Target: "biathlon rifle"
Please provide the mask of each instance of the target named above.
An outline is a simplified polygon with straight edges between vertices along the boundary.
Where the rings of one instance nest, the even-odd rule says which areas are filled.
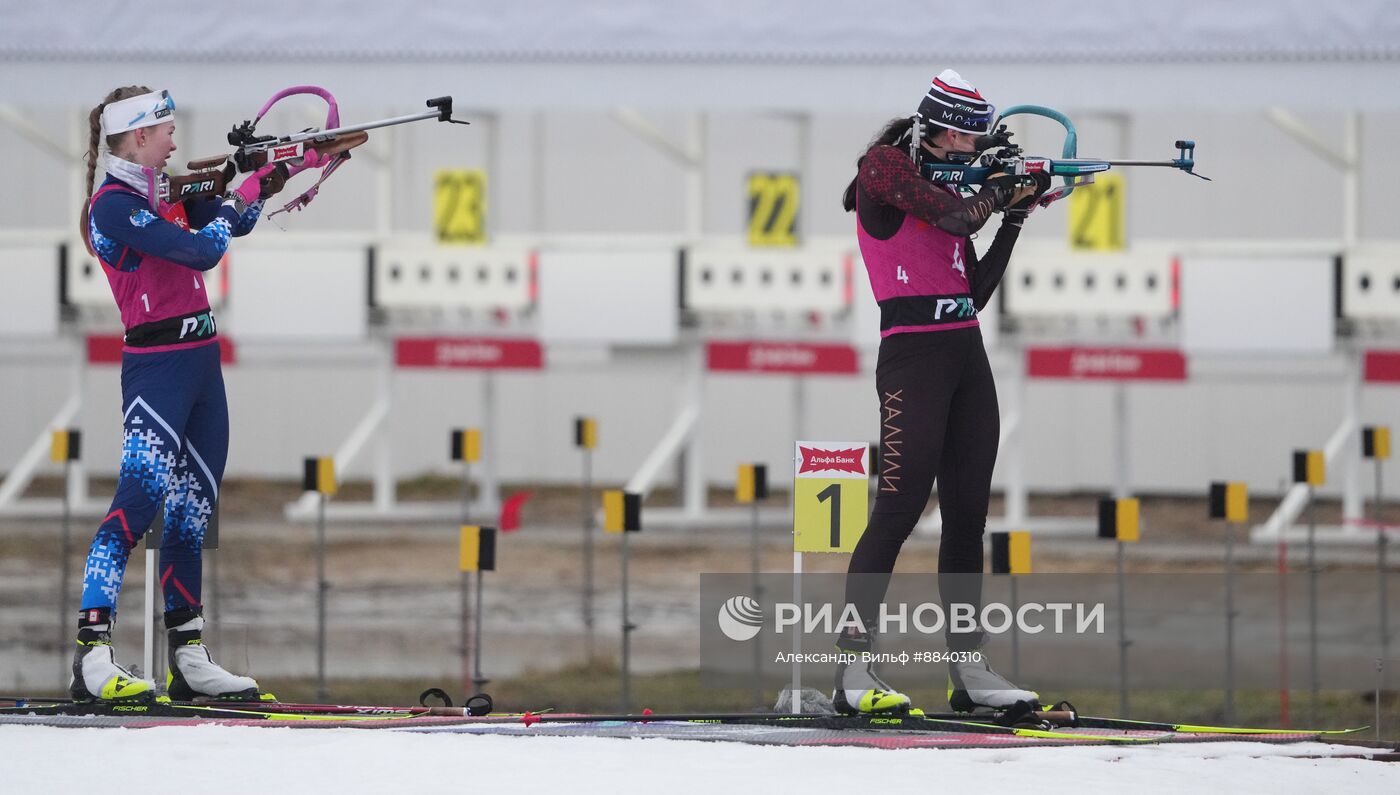
[[[457,124],[470,123],[452,118],[452,96],[444,96],[427,100],[428,111],[351,125],[340,125],[337,102],[327,90],[314,86],[295,86],[280,91],[265,103],[254,119],[233,127],[226,138],[235,150],[229,155],[193,160],[188,163],[191,174],[170,178],[170,196],[175,202],[221,195],[238,174],[248,174],[272,164],[275,168],[268,178],[275,181],[276,192],[288,177],[308,168],[320,168],[321,176],[309,189],[269,216],[305,207],[317,194],[322,183],[350,157],[350,151],[366,142],[369,130],[430,119]],[[313,128],[286,135],[258,135],[256,127],[272,106],[285,97],[308,93],[321,97],[328,105],[325,129]]]
[[[916,132],[911,141],[911,154],[915,154],[922,175],[934,183],[954,186],[977,185],[996,174],[1007,174],[1024,178],[1020,184],[1034,184],[1033,174],[1042,173],[1063,179],[1063,184],[1050,189],[1037,200],[1036,205],[1043,207],[1072,193],[1075,188],[1093,183],[1095,174],[1107,171],[1113,167],[1134,166],[1171,167],[1205,180],[1211,179],[1194,172],[1194,140],[1176,140],[1178,156],[1170,160],[1109,160],[1077,158],[1077,133],[1072,122],[1065,114],[1050,108],[1034,105],[1018,105],[1007,109],[996,119],[994,132],[978,137],[974,153],[950,153],[950,162],[933,162],[916,156],[921,136]],[[1003,122],[1007,117],[1019,114],[1039,115],[1059,122],[1066,130],[1061,159],[1025,156],[1020,147],[1010,142],[1011,134]]]

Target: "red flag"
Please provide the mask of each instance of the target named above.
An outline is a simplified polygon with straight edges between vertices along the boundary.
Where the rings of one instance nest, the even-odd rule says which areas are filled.
[[[507,498],[502,506],[498,526],[502,532],[509,532],[519,529],[521,525],[520,516],[520,510],[524,503],[533,496],[531,491],[515,493]]]

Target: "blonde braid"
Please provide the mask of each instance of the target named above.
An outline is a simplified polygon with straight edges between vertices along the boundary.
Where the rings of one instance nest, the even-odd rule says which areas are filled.
[[[80,237],[91,256],[96,256],[89,238],[89,216],[96,168],[99,155],[99,142],[101,135],[101,120],[104,109],[109,103],[150,92],[149,88],[142,86],[125,86],[112,91],[95,107],[89,112],[89,147],[84,157],[87,162],[87,170],[85,182],[86,196],[80,212],[79,225]],[[105,142],[109,150],[114,150],[127,133],[108,136]]]

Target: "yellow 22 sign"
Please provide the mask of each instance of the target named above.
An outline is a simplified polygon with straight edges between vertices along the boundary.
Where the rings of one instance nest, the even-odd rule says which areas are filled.
[[[796,172],[751,172],[747,181],[748,210],[747,235],[749,245],[757,247],[796,247],[799,241],[797,220],[800,203],[800,180]]]

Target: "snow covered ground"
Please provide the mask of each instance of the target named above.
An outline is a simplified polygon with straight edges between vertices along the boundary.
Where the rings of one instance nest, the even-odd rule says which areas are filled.
[[[483,791],[597,793],[717,793],[828,791],[834,784],[876,777],[901,789],[934,791],[957,786],[980,787],[1015,781],[1069,783],[1086,791],[1280,793],[1308,792],[1400,793],[1400,764],[1352,758],[1298,758],[1319,755],[1357,754],[1362,749],[1315,743],[1276,746],[1233,742],[1197,745],[896,751],[837,747],[771,747],[671,740],[416,734],[364,729],[297,729],[204,725],[133,730],[0,725],[0,788],[8,794],[97,790],[106,795],[161,792],[215,793],[455,793]]]

